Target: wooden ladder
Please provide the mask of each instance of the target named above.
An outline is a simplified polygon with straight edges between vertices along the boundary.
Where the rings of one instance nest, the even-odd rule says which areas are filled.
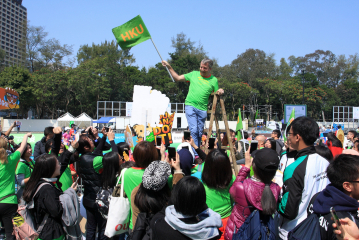
[[[209,110],[206,112],[211,114],[210,118],[209,129],[204,131],[207,132],[206,146],[205,144],[206,149],[205,150],[206,154],[208,154],[208,148],[207,148],[209,140],[212,134],[213,122],[215,119],[216,128],[216,132],[217,132],[216,136],[218,140],[218,145],[220,149],[230,150],[230,157],[231,165],[235,174],[236,177],[238,173],[238,170],[236,160],[235,153],[232,142],[226,113],[224,103],[222,97],[212,92],[211,96],[213,96],[212,110]],[[219,124],[217,114],[216,112],[218,100],[219,100],[220,104],[220,109],[223,119],[225,125],[225,129],[219,129]],[[230,146],[222,146],[221,144],[220,133],[222,132],[226,132],[226,134],[228,141],[228,145]]]

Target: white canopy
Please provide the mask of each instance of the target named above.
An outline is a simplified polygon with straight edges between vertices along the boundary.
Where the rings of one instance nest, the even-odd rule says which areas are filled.
[[[67,112],[68,113],[66,113],[56,120],[58,121],[75,121],[75,120],[74,116]]]
[[[86,121],[90,122],[94,120],[90,117],[84,112],[85,113],[83,113],[78,116],[77,116],[75,120],[78,121]]]

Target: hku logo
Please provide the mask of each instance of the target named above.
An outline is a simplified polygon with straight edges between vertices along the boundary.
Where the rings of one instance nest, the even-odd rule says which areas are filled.
[[[125,35],[121,34],[121,36],[124,42],[125,41],[126,43],[126,38],[128,38],[128,40],[132,40],[130,39],[133,38],[143,33],[144,32],[143,28],[141,24],[139,24],[139,26],[141,30],[140,32],[138,28],[139,27],[136,27],[131,30],[127,32],[126,33]],[[137,33],[136,35],[135,30],[136,28]]]

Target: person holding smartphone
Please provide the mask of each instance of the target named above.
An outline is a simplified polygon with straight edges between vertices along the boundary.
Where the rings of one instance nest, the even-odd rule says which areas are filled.
[[[339,230],[332,227],[335,219],[332,219],[331,208],[335,209],[336,216],[339,218],[348,218],[355,222],[356,225],[359,225],[359,218],[358,214],[359,202],[359,156],[347,154],[341,154],[327,167],[327,177],[331,183],[321,192],[314,195],[307,210],[308,215],[313,214],[318,214],[321,233],[321,239],[335,239],[335,235],[334,230]]]

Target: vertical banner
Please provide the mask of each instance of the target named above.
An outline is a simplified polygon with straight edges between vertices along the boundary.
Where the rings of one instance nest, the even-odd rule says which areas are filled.
[[[353,107],[353,119],[359,119],[359,107]]]
[[[133,139],[132,137],[132,133],[131,129],[129,125],[127,125],[125,132],[125,141],[129,146],[130,148],[134,147]]]
[[[162,127],[153,127],[153,130],[154,136],[159,136],[162,138],[162,142],[166,144],[170,144],[173,143],[172,136],[172,127],[174,119],[175,112],[170,115],[166,111],[164,115],[160,115],[160,120],[159,124],[162,124]]]
[[[126,102],[126,117],[131,117],[132,113],[132,107],[133,103],[131,102]]]

